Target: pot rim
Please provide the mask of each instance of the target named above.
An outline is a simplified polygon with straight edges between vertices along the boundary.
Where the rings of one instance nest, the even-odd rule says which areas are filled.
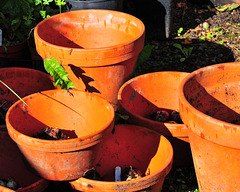
[[[118,95],[118,101],[119,105],[121,105],[127,113],[134,117],[134,119],[139,119],[142,123],[145,122],[149,123],[153,123],[159,126],[160,127],[164,126],[163,125],[169,129],[170,133],[166,134],[163,135],[167,136],[171,136],[181,138],[188,138],[188,130],[185,124],[175,124],[158,122],[144,117],[138,114],[134,113],[131,112],[125,105],[122,99],[122,94],[125,88],[133,82],[146,77],[149,76],[157,74],[167,74],[165,73],[174,74],[190,74],[186,72],[172,71],[162,71],[160,72],[153,72],[141,75],[140,75],[129,80],[122,85],[119,90]],[[176,131],[174,130],[178,130],[181,129],[183,133],[179,134],[174,132]]]
[[[111,104],[101,97],[97,95],[77,90],[71,90],[71,92],[76,93],[84,94],[87,96],[96,97],[102,101],[107,107],[112,117],[105,125],[105,126],[100,129],[96,132],[87,135],[82,137],[74,138],[63,140],[49,140],[41,139],[26,135],[16,130],[11,124],[9,120],[9,116],[12,109],[19,105],[23,105],[21,100],[19,100],[12,105],[9,109],[6,115],[6,123],[8,132],[10,136],[19,146],[24,145],[25,147],[32,148],[35,150],[43,151],[56,152],[65,152],[78,150],[93,146],[101,141],[108,130],[109,129],[113,128],[114,122],[115,113],[113,108]],[[22,98],[24,101],[29,98],[39,94],[44,93],[64,92],[67,90],[46,90],[48,91],[44,91],[32,94]],[[29,144],[30,142],[31,146]]]
[[[138,55],[141,51],[144,45],[145,31],[145,26],[143,22],[138,18],[127,13],[122,12],[113,10],[95,9],[87,9],[83,10],[76,10],[55,15],[48,18],[42,21],[36,26],[34,30],[34,34],[36,45],[38,50],[37,41],[45,46],[50,47],[56,51],[58,51],[60,55],[64,54],[65,56],[64,60],[68,59],[71,60],[79,60],[83,62],[80,66],[85,66],[85,65],[89,67],[98,66],[112,65],[112,64],[127,60],[133,57]],[[63,17],[66,15],[70,15],[78,13],[98,13],[100,12],[108,14],[117,15],[123,15],[133,19],[140,27],[140,31],[138,35],[130,40],[126,42],[106,47],[94,48],[89,48],[85,49],[77,48],[65,47],[58,45],[53,44],[46,41],[40,37],[38,31],[40,26],[52,19],[59,17]],[[87,55],[87,54],[91,55],[87,60],[77,59],[79,54]],[[84,60],[86,62],[91,62],[92,66],[84,64]],[[53,55],[52,57],[56,58],[58,61],[58,57]],[[104,63],[99,62],[104,59]],[[113,52],[115,54],[112,56]],[[98,57],[101,56],[101,59]]]
[[[191,113],[195,119],[199,119],[193,123],[186,125],[188,129],[189,129],[196,134],[202,138],[223,146],[235,148],[240,149],[240,125],[232,124],[212,117],[198,110],[191,105],[187,100],[184,94],[184,87],[187,82],[197,76],[201,75],[207,71],[211,70],[212,69],[217,69],[230,68],[235,67],[240,68],[240,62],[230,62],[226,63],[222,63],[209,66],[202,68],[199,69],[191,73],[184,78],[181,82],[179,89],[180,115],[182,112],[183,121],[188,122],[188,118],[183,115],[183,104],[185,109],[186,110]],[[202,126],[198,124],[205,121],[208,125],[207,130],[204,130]],[[218,134],[220,129],[223,134]]]
[[[168,139],[164,136],[158,133],[156,133],[160,135],[162,141],[163,140],[168,145],[170,149],[170,153],[167,159],[166,160],[166,166],[153,173],[149,175],[147,175],[141,178],[135,179],[128,181],[117,181],[119,182],[111,181],[103,181],[93,180],[82,177],[76,180],[68,182],[73,186],[79,182],[83,183],[86,183],[86,185],[90,184],[90,185],[98,187],[98,186],[102,186],[104,185],[106,190],[118,190],[114,188],[121,186],[120,187],[121,189],[127,191],[132,190],[136,191],[144,189],[149,187],[156,183],[164,177],[170,172],[172,166],[173,158],[173,149],[171,144]],[[124,124],[118,124],[121,126],[126,126],[124,125],[135,127],[140,127],[140,128],[148,131],[155,132],[144,127],[136,125]],[[141,186],[145,185],[144,186],[144,187]]]

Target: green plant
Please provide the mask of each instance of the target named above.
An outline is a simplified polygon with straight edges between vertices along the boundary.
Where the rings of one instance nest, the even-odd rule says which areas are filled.
[[[0,79],[0,83],[1,83],[6,87],[20,100],[27,106],[29,107],[25,101],[13,90],[6,84],[1,80]],[[0,107],[0,120],[6,121],[5,120],[6,112],[7,111],[3,109],[4,102]]]
[[[186,60],[188,58],[189,58],[193,49],[193,47],[185,48],[183,48],[181,44],[176,43],[172,45],[177,48],[181,51],[184,56],[185,57],[181,57],[180,60],[180,62],[182,62]]]
[[[66,6],[63,6],[66,4],[64,0],[0,0],[0,29],[2,29],[3,37],[3,45],[12,45],[16,43],[22,42],[28,38],[33,28],[41,21],[46,18],[59,13],[66,10]]]
[[[44,61],[44,65],[45,69],[54,79],[54,86],[57,86],[67,90],[71,88],[76,88],[76,86],[69,80],[67,76],[70,74],[65,71],[65,70],[58,62],[55,58],[51,58],[53,59],[45,59]]]
[[[231,11],[238,8],[240,5],[236,3],[231,3],[233,4],[226,4],[222,6],[217,6],[216,9],[221,12],[226,11]]]
[[[183,29],[184,28],[180,27],[177,32],[177,35],[180,36],[183,31]]]
[[[66,2],[63,0],[35,0],[34,1],[36,8],[35,8],[37,13],[35,14],[37,15],[38,12],[41,16],[43,20],[44,19],[49,17],[58,13],[62,13],[62,6],[66,5]],[[52,7],[51,4],[52,3],[54,2],[52,1],[54,1],[55,5],[59,8],[58,9],[54,9],[52,4]]]
[[[34,19],[32,16],[33,10],[33,6],[32,8],[33,3],[32,0],[1,0],[0,3],[0,28],[2,29],[3,37],[3,45],[8,45],[20,42],[25,40],[27,37],[30,30],[34,25]]]

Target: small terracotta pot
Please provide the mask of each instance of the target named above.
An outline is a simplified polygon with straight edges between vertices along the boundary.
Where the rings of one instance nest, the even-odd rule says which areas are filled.
[[[1,57],[4,58],[17,58],[19,59],[24,57],[26,53],[27,47],[27,41],[25,41],[14,45],[6,46],[0,46],[0,59]]]
[[[19,100],[11,106],[7,112],[6,119],[7,128],[10,136],[18,145],[21,151],[32,168],[42,177],[49,180],[70,180],[79,178],[86,170],[95,166],[95,158],[97,155],[97,148],[106,135],[112,130],[114,122],[114,111],[111,105],[105,99],[90,93],[73,90],[69,92],[65,90],[51,90],[33,94],[23,98],[29,107],[28,107]],[[36,138],[37,134],[42,132],[46,126],[61,129],[66,136],[70,137],[70,139],[60,140],[48,140]]]
[[[150,117],[153,113],[161,109],[168,111],[174,110],[179,111],[178,91],[181,80],[189,73],[179,72],[173,72],[167,71],[165,72],[157,72],[145,74],[131,79],[121,86],[118,94],[119,110],[121,114],[129,115],[128,123],[139,125],[143,126],[162,134],[168,138],[172,145],[174,150],[174,161],[173,166],[187,166],[192,164],[192,159],[187,130],[186,126],[182,124],[164,123],[153,120]]]
[[[96,169],[103,181],[99,181],[83,178],[69,182],[75,190],[94,192],[95,191],[103,192],[116,191],[161,191],[162,185],[166,176],[169,172],[172,166],[173,150],[169,141],[163,136],[151,130],[138,126],[124,124],[124,125],[115,125],[115,132],[105,139],[101,148],[100,149],[100,154],[98,157],[98,163]],[[116,166],[120,166],[122,170],[127,167],[131,166],[137,168],[142,173],[147,175],[144,177],[128,181],[124,181],[114,182],[114,171]]]
[[[112,104],[116,110],[117,102],[117,93],[120,87],[130,76],[133,73],[138,56],[144,46],[145,30],[144,24],[140,20],[133,16],[120,12],[109,10],[91,10],[83,10],[67,12],[53,16],[40,22],[36,27],[34,33],[35,40],[37,51],[43,59],[54,57],[65,69],[70,74],[69,78],[76,86],[78,90],[99,93]]]
[[[180,113],[183,120],[189,130],[189,137],[194,163],[196,173],[200,191],[207,191],[216,192],[220,191],[225,192],[235,192],[240,191],[240,174],[239,170],[240,160],[240,115],[240,89],[239,85],[240,81],[240,63],[237,62],[233,63],[223,63],[202,68],[188,75],[182,82],[179,89],[180,95]]]
[[[41,178],[36,176],[29,170],[24,161],[22,157],[22,155],[17,146],[12,140],[9,136],[6,130],[6,126],[0,126],[0,152],[1,150],[0,157],[0,179],[6,178],[4,179],[12,178],[16,181],[19,187],[23,187],[22,188],[15,191],[20,192],[40,192],[44,191],[47,187],[49,183],[49,182]],[[12,190],[5,187],[0,186],[0,192],[10,192],[14,190]]]

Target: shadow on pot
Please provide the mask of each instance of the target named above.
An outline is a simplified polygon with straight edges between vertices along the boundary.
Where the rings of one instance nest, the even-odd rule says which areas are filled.
[[[164,72],[158,72],[145,74],[131,79],[122,85],[118,93],[119,110],[121,114],[129,116],[128,123],[146,127],[159,133],[162,134],[169,139],[174,149],[174,155],[173,166],[187,166],[192,165],[193,162],[189,143],[187,127],[183,123],[179,123],[161,122],[154,120],[151,116],[158,111],[162,109],[168,112],[179,111],[178,90],[181,80],[189,73],[169,71]]]
[[[199,187],[201,191],[240,191],[239,173],[240,155],[239,156],[240,145],[239,141],[240,135],[240,130],[239,126],[240,118],[240,107],[239,103],[240,94],[239,89],[240,75],[239,77],[240,66],[240,62],[234,62],[232,63],[222,63],[202,68],[189,74],[182,82],[179,89],[180,95],[180,113],[184,123],[188,126],[189,132],[189,139],[193,156],[194,164]]]
[[[79,67],[77,67],[71,64],[67,65],[69,66],[74,74],[77,78],[82,80],[83,84],[84,82],[86,89],[85,87],[85,91],[92,93],[92,92],[99,93],[100,93],[100,91],[94,87],[88,84],[93,81],[94,81],[94,79],[83,74],[86,73],[84,70]]]
[[[82,92],[75,90],[70,90],[71,94],[65,90],[51,90],[33,94],[23,98],[29,107],[26,106],[19,100],[10,107],[6,116],[6,122],[8,131],[10,136],[18,145],[21,151],[29,163],[41,177],[50,180],[60,181],[76,179],[82,176],[85,171],[95,166],[95,161],[97,154],[97,149],[106,135],[111,133],[114,123],[114,111],[111,105],[104,99],[98,96],[86,92]],[[33,137],[43,130],[46,126],[60,129],[67,134],[71,132],[70,139],[58,140],[47,140]]]

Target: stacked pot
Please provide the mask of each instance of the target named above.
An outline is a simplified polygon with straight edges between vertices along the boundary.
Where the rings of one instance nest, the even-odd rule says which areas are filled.
[[[47,58],[55,58],[65,69],[69,74],[69,79],[76,85],[76,89],[66,90],[48,90],[29,94],[11,105],[6,115],[6,123],[9,136],[17,145],[23,156],[28,169],[35,175],[43,180],[62,181],[68,181],[73,189],[81,191],[160,191],[165,177],[172,167],[173,151],[171,144],[164,136],[152,130],[139,126],[125,124],[114,126],[114,118],[118,103],[117,95],[122,84],[131,77],[139,54],[144,46],[145,29],[143,23],[138,19],[130,15],[116,11],[104,10],[82,10],[68,12],[53,16],[41,22],[36,26],[34,34],[37,51],[43,60]],[[135,167],[142,173],[142,177],[134,180],[114,182],[114,170],[118,165],[123,169],[127,167]],[[41,139],[36,136],[47,128],[59,128],[67,138],[58,140]],[[88,171],[92,169],[96,170],[104,181],[95,181],[91,179],[83,178]]]

